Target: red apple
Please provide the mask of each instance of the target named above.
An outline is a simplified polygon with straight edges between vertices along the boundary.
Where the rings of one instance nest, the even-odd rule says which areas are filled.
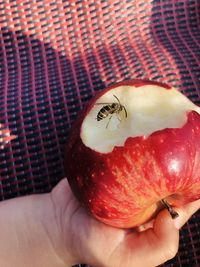
[[[133,227],[143,224],[153,217],[165,204],[173,217],[178,214],[170,207],[177,207],[200,198],[200,108],[193,103],[179,91],[164,84],[145,80],[132,80],[116,84],[106,89],[92,99],[86,108],[80,115],[71,131],[66,150],[65,166],[68,179],[72,189],[78,199],[89,211],[94,217],[105,223],[116,227],[125,228]]]

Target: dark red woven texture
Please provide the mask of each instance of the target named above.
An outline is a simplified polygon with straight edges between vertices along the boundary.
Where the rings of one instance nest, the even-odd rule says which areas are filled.
[[[0,6],[0,122],[6,125],[17,138],[0,151],[0,200],[38,192],[48,192],[64,176],[63,159],[63,149],[66,142],[69,129],[78,112],[97,91],[112,83],[130,78],[146,78],[166,82],[182,91],[196,103],[200,103],[200,0],[188,0],[76,0],[55,0],[34,1],[28,0],[1,0]],[[178,256],[163,266],[178,266],[187,267],[200,266],[200,213],[196,213],[182,230]]]

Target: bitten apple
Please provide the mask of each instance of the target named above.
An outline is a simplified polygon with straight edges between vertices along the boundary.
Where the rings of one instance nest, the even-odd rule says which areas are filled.
[[[179,91],[165,84],[144,80],[132,80],[119,83],[109,87],[92,99],[86,108],[81,114],[72,128],[66,148],[65,160],[66,174],[72,189],[77,198],[89,211],[94,217],[105,223],[116,227],[127,228],[138,226],[148,221],[162,208],[167,207],[173,217],[177,217],[176,207],[200,198],[200,108],[193,103]]]

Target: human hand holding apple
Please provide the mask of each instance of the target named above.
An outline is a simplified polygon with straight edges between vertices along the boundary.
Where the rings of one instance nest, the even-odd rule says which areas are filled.
[[[173,217],[178,216],[173,207],[178,207],[200,198],[200,142],[199,138],[200,130],[200,108],[175,89],[163,84],[142,80],[133,80],[120,83],[105,89],[91,101],[76,122],[72,130],[66,149],[66,157],[65,161],[67,177],[74,193],[79,200],[90,212],[95,218],[109,225],[121,228],[130,228],[138,226],[153,218],[165,205]]]

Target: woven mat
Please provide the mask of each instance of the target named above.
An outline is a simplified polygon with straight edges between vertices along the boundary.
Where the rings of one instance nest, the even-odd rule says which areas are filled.
[[[6,125],[17,138],[0,151],[0,199],[2,200],[32,193],[47,192],[64,176],[63,159],[63,151],[64,145],[67,141],[67,134],[78,112],[97,91],[112,83],[131,78],[146,78],[169,83],[185,93],[193,101],[200,104],[200,0],[100,0],[72,1],[50,0],[39,1],[1,0],[0,6],[0,122]],[[177,257],[162,266],[178,266],[187,267],[200,266],[200,215],[199,211],[181,231],[180,249]]]

